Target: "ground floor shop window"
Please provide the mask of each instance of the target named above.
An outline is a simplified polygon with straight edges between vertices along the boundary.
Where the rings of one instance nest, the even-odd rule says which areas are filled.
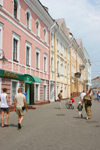
[[[40,100],[40,86],[41,85],[37,84],[35,86],[35,102]]]
[[[18,89],[18,82],[16,81],[12,81],[12,83],[11,87],[12,85],[11,90],[11,104],[15,103],[14,102],[14,99]]]
[[[43,90],[44,88],[44,94],[43,99],[46,100],[47,98],[47,86],[45,84]]]

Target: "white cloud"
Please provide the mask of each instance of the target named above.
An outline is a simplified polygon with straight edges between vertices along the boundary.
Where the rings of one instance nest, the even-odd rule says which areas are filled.
[[[41,0],[42,3],[46,5],[49,9],[49,11],[52,17],[55,18],[61,18],[61,17],[65,18],[66,24],[66,26],[70,28],[71,32],[74,34],[75,38],[81,38],[83,41],[84,46],[87,50],[92,59],[98,59],[98,51],[100,51],[100,0]],[[95,52],[95,58],[94,55],[94,50]]]

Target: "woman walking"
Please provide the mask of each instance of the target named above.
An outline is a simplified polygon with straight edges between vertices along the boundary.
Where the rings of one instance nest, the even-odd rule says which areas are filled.
[[[86,94],[84,97],[84,103],[85,109],[87,116],[86,118],[88,121],[89,117],[91,117],[92,113],[91,115],[91,108],[92,104],[91,100],[92,102],[91,90],[91,88]]]
[[[1,99],[1,127],[8,126],[9,113],[9,109],[8,100],[7,89],[5,88],[4,87],[3,92],[0,97]],[[4,122],[4,113],[6,113],[6,119],[4,124]]]

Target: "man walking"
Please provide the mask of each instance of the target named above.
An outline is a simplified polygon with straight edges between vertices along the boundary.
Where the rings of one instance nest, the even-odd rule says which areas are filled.
[[[18,129],[21,129],[21,123],[24,117],[24,110],[25,108],[27,112],[27,105],[24,94],[22,94],[22,91],[20,87],[18,90],[18,92],[15,96],[14,103],[14,109],[18,116]]]

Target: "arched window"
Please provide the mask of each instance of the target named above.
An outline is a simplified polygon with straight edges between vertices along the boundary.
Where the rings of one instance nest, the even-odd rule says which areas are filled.
[[[36,35],[40,37],[40,24],[39,20],[36,20]]]
[[[45,27],[44,29],[44,42],[48,43],[47,42],[47,31]]]
[[[20,5],[19,0],[14,0],[13,3],[13,14],[15,19],[20,19]]]
[[[31,30],[31,14],[30,10],[27,10],[26,13],[26,24],[27,28]]]

